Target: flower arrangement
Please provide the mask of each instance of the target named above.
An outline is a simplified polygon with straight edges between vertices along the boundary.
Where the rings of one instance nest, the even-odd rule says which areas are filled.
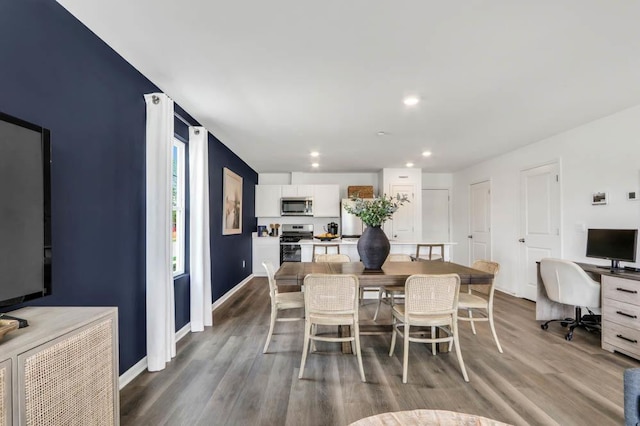
[[[353,206],[348,205],[344,206],[346,211],[358,217],[369,227],[381,226],[386,221],[392,218],[393,214],[406,202],[410,202],[406,195],[397,194],[395,197],[383,195],[372,199],[352,198],[355,202]]]

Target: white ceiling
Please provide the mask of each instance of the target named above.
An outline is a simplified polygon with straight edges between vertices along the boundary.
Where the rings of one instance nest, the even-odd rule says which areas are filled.
[[[408,160],[427,172],[451,172],[640,103],[640,2],[625,0],[488,0],[454,1],[324,0],[221,1],[201,0],[58,0],[62,5],[172,98],[258,172],[316,171],[323,172],[373,172],[385,167],[403,167]],[[411,109],[402,104],[404,95],[417,94],[422,101]],[[310,150],[320,151],[319,169],[311,169]],[[423,149],[433,151],[431,158],[421,158]]]

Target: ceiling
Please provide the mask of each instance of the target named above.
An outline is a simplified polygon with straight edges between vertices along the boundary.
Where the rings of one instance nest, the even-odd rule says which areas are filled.
[[[502,0],[440,1],[326,0],[218,1],[204,0],[58,0],[66,8],[258,172],[374,172],[386,167],[404,167],[409,160],[426,172],[452,172],[640,103],[640,2],[624,0],[553,0],[525,1]],[[417,95],[421,101],[414,107],[404,106],[403,97]],[[319,167],[313,170],[309,153],[317,150]],[[427,159],[420,154],[427,149],[433,153]]]

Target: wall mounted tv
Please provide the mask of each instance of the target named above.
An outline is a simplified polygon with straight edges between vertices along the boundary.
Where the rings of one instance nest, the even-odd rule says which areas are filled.
[[[51,160],[50,133],[47,129],[0,112],[0,306],[10,306],[51,293],[51,203],[50,166]]]
[[[607,259],[611,260],[610,270],[620,269],[619,261],[635,262],[636,258],[638,231],[637,229],[588,229],[586,253],[587,257]]]

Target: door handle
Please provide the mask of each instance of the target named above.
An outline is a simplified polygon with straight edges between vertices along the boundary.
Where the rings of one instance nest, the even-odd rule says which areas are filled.
[[[525,241],[525,239],[524,238],[520,238],[518,241],[521,243],[524,243]]]
[[[473,235],[467,235],[469,236],[466,238],[471,239],[473,238]]]

